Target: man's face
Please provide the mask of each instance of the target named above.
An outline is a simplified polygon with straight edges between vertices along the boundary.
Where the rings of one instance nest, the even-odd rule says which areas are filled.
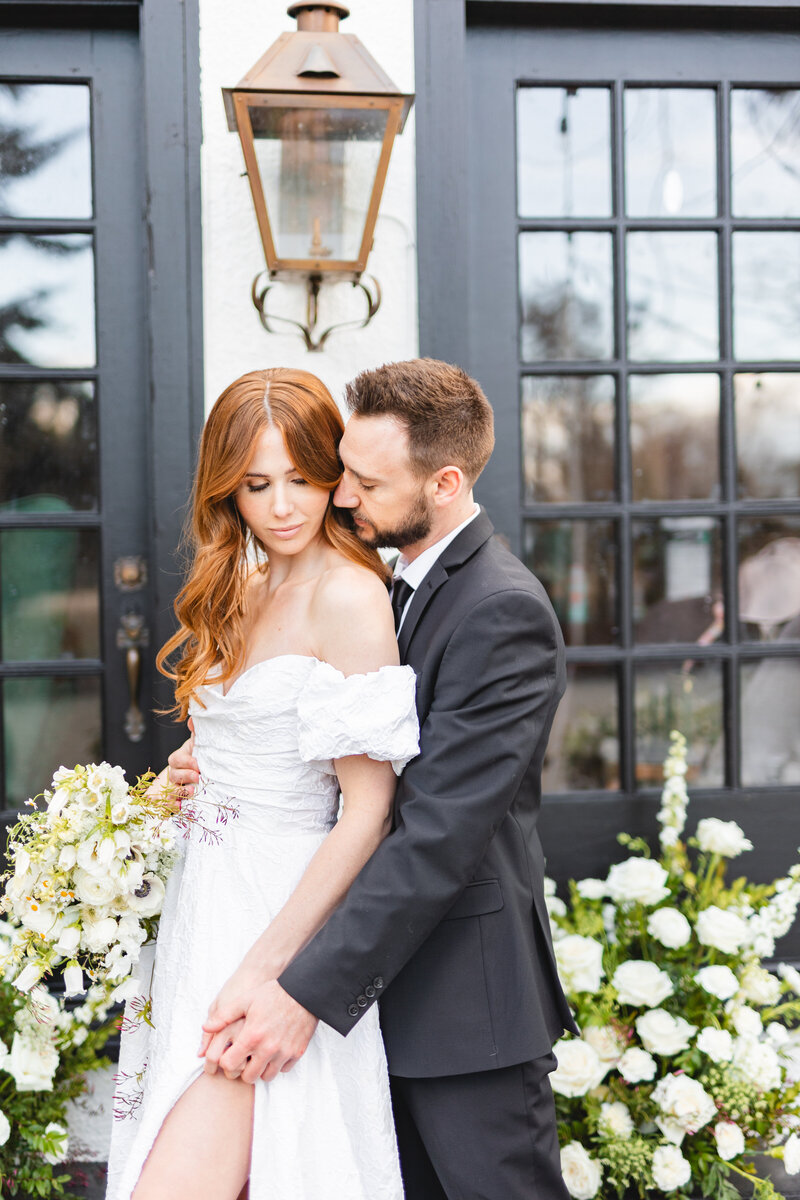
[[[365,416],[353,415],[347,424],[339,449],[344,470],[342,479],[334,494],[334,505],[350,510],[357,536],[367,545],[373,547],[391,546],[401,549],[424,539],[431,530],[434,510],[429,487],[411,468],[407,432],[403,422],[389,415]]]

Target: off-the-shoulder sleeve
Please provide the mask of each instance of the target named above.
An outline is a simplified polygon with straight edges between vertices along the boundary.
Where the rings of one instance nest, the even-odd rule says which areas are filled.
[[[374,760],[391,762],[396,774],[400,774],[407,763],[419,753],[419,729],[415,703],[415,673],[409,666],[385,666],[374,672],[345,676],[329,664],[318,661],[298,702],[298,738],[301,759],[333,774],[330,760],[346,756],[365,754]]]

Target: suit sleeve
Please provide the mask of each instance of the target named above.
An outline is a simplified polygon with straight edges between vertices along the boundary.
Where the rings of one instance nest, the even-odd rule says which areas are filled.
[[[433,703],[420,732],[421,755],[408,765],[400,781],[396,801],[397,825],[357,876],[341,905],[280,976],[279,983],[304,1007],[341,1033],[346,1035],[442,919],[472,877],[516,795],[536,747],[548,724],[557,695],[560,646],[551,610],[530,591],[504,591],[479,602],[455,629],[440,664]]]

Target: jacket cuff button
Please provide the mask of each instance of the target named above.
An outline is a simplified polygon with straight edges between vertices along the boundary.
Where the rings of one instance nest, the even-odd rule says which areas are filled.
[[[376,990],[373,985],[369,985],[365,987],[364,994],[370,999],[374,998],[376,994]]]
[[[351,1004],[348,1008],[348,1013],[351,1017],[355,1017],[359,1015],[359,1009],[356,1004]]]
[[[377,991],[384,987],[384,981],[382,977],[378,976],[373,980],[373,985]]]
[[[358,996],[357,1000],[357,1004],[359,1008],[366,1008],[368,1004],[368,1000],[364,994]]]

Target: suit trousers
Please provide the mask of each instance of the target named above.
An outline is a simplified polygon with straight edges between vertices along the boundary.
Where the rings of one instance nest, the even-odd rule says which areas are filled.
[[[561,1173],[554,1102],[548,1074],[557,1066],[554,1054],[516,1065],[472,1074],[429,1078],[391,1077],[392,1097],[406,1200],[570,1200]]]

